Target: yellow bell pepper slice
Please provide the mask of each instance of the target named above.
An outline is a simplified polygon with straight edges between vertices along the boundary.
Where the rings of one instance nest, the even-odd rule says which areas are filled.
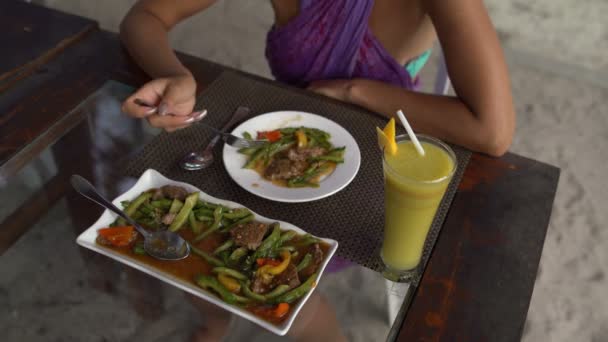
[[[291,261],[291,254],[289,251],[283,250],[280,255],[282,259],[282,260],[280,264],[275,266],[270,265],[266,265],[259,268],[257,272],[261,273],[259,274],[277,275],[281,273],[286,270]]]
[[[240,291],[241,286],[239,282],[235,279],[229,276],[222,273],[219,273],[217,277],[219,282],[228,290],[231,292],[236,293]]]
[[[308,141],[307,140],[306,134],[301,130],[297,130],[294,134],[295,134],[297,141],[297,146],[300,148],[306,147]]]

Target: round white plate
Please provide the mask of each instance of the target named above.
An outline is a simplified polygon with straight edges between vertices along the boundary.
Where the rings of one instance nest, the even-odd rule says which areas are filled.
[[[305,202],[312,201],[327,197],[345,188],[354,178],[359,170],[361,157],[359,148],[355,140],[347,130],[334,122],[318,115],[296,111],[279,111],[260,115],[245,121],[233,130],[232,134],[242,138],[242,133],[246,131],[255,136],[258,131],[267,131],[287,127],[297,127],[301,126],[320,129],[331,134],[330,142],[337,147],[345,146],[344,163],[338,164],[334,172],[323,179],[318,188],[289,188],[277,186],[261,177],[256,171],[243,168],[247,160],[247,156],[238,153],[236,148],[226,145],[223,149],[223,159],[225,167],[232,179],[244,189],[258,196],[271,200],[282,202]]]

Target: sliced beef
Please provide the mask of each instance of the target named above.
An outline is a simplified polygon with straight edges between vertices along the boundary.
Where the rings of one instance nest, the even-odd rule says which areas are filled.
[[[301,270],[299,274],[303,278],[307,278],[317,271],[323,260],[324,254],[321,248],[320,248],[319,244],[315,243],[311,247],[307,253],[312,254],[312,259],[310,265],[305,268]]]
[[[161,188],[155,188],[152,196],[152,200],[159,200],[163,198],[164,196],[162,191]]]
[[[259,294],[264,294],[270,291],[276,287],[276,286],[284,284],[289,285],[290,290],[300,285],[301,283],[298,275],[297,268],[291,263],[284,272],[271,278],[264,278],[256,274],[252,283],[251,288],[252,291]]]
[[[177,186],[166,185],[158,189],[156,189],[152,197],[153,200],[157,200],[163,198],[177,199],[181,201],[184,201],[188,194],[187,190],[181,187]]]
[[[288,179],[302,175],[308,166],[308,163],[304,160],[291,160],[287,158],[280,158],[274,160],[266,169],[264,175],[267,178],[273,180]]]
[[[289,160],[296,161],[305,161],[310,158],[318,157],[326,153],[325,149],[321,147],[312,147],[308,148],[293,148],[288,151],[287,156]]]
[[[268,229],[268,225],[258,222],[248,222],[250,223],[236,225],[236,227],[230,230],[230,233],[235,242],[236,245],[248,248],[250,250],[255,250],[261,244],[262,240]]]
[[[286,270],[273,278],[272,284],[271,288],[284,284],[289,285],[290,290],[300,285],[300,282],[296,266],[289,264]]]
[[[166,225],[171,225],[173,222],[177,214],[175,213],[168,213],[162,216],[164,217],[161,218],[161,222]]]
[[[263,294],[268,293],[271,289],[271,283],[266,281],[266,280],[256,274],[251,285],[251,289],[254,293]]]

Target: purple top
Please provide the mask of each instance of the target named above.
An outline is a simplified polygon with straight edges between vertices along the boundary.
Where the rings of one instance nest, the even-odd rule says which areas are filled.
[[[300,0],[300,11],[298,16],[282,27],[273,27],[269,32],[267,37],[266,56],[273,74],[277,80],[297,86],[305,86],[314,80],[363,78],[381,81],[408,89],[415,89],[418,85],[418,79],[412,79],[410,75],[384,48],[374,36],[368,26],[368,21],[373,5],[373,0]]]

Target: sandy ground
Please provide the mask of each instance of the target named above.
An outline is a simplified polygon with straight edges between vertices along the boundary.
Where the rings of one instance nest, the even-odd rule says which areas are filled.
[[[492,0],[486,2],[503,43],[509,64],[518,116],[516,137],[511,151],[558,166],[562,171],[557,197],[524,333],[524,341],[608,341],[608,300],[604,295],[608,280],[608,233],[604,228],[607,221],[608,183],[602,180],[608,170],[605,162],[608,158],[608,26],[608,3],[604,0],[589,0],[582,2],[571,0],[500,1]],[[20,252],[18,248],[9,251],[12,265],[0,264],[0,330],[7,332],[9,341],[25,335],[31,340],[108,341],[144,338],[159,334],[147,331],[148,325],[133,317],[128,304],[87,288],[85,277],[61,273],[63,268],[82,267],[62,263],[79,263],[78,252],[74,246],[63,246],[74,254],[74,259],[56,260],[41,251]],[[227,0],[216,5],[207,13],[195,17],[175,30],[171,36],[177,49],[266,76],[268,71],[263,55],[264,34],[271,22],[270,7],[266,1]],[[133,1],[111,0],[100,2],[69,0],[46,0],[45,5],[96,19],[105,29],[116,30],[121,18]],[[176,317],[163,317],[156,328],[163,332],[166,340],[183,339],[176,327],[191,326],[197,322],[187,310],[181,310]],[[46,226],[61,226],[63,211],[59,202],[55,213],[51,213],[22,239],[40,239],[40,246],[57,241],[43,233]],[[385,322],[369,320],[355,315],[350,324],[358,324],[371,335],[362,335],[364,340],[378,340],[387,329]],[[374,317],[381,317],[375,310],[383,310],[383,305],[369,302],[343,310],[375,312]],[[111,335],[104,334],[99,323],[109,320],[125,323]],[[184,301],[172,289],[164,289],[167,296],[166,309]],[[350,275],[356,279],[366,279],[382,293],[382,286],[363,270]],[[96,313],[83,311],[83,300],[96,302],[99,309]],[[32,264],[32,258],[41,260],[34,273],[21,271]],[[422,76],[432,81],[434,67],[432,63]],[[329,292],[335,284],[330,278],[324,288]],[[75,331],[73,336],[57,335],[61,331]],[[47,287],[39,288],[42,279],[49,279]],[[47,300],[55,295],[60,301]],[[17,191],[20,184],[11,186]]]

